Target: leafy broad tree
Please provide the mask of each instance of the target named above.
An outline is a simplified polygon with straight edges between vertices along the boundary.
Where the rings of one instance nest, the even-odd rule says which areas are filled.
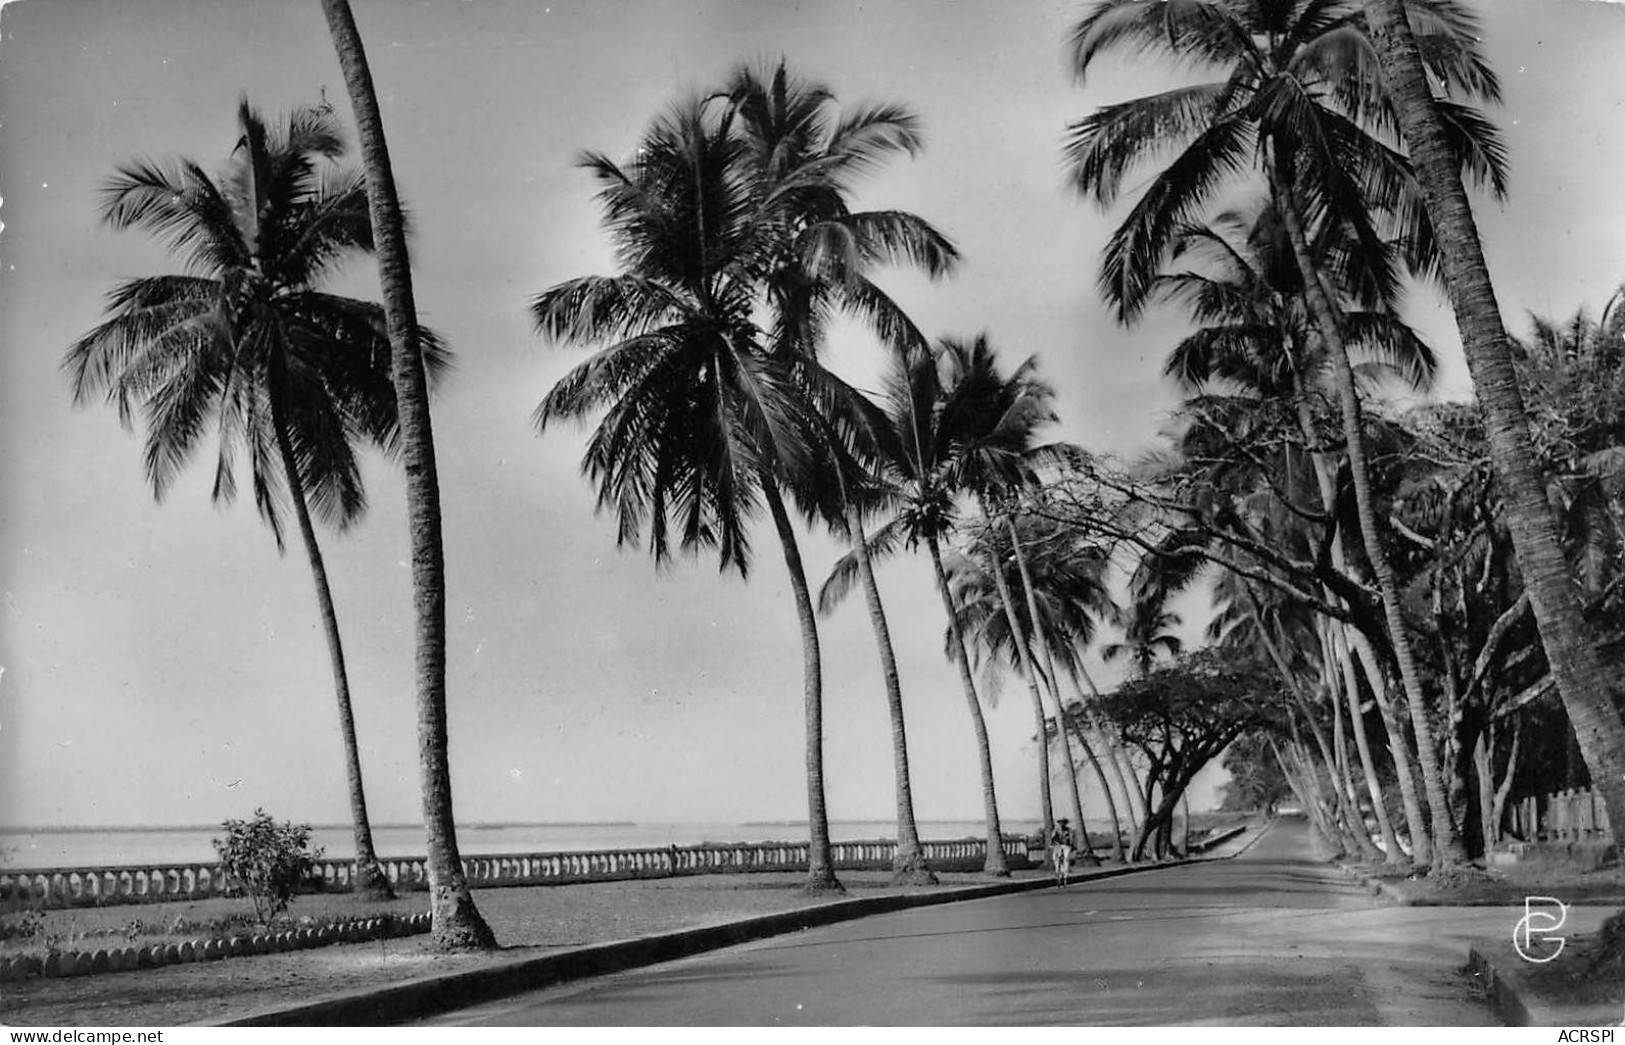
[[[1230,658],[1212,650],[1201,650],[1139,678],[1130,679],[1100,700],[1100,708],[1126,741],[1142,750],[1149,766],[1144,787],[1147,806],[1152,810],[1136,843],[1133,858],[1139,860],[1149,846],[1158,858],[1170,852],[1174,810],[1194,775],[1246,732],[1277,728],[1282,721],[1281,708],[1284,703],[1272,674],[1260,666]]]

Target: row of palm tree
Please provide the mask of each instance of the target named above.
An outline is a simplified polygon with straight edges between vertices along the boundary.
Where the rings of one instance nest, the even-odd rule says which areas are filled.
[[[1109,52],[1162,54],[1211,77],[1101,109],[1069,127],[1064,151],[1077,190],[1108,207],[1139,172],[1151,173],[1106,247],[1099,289],[1125,324],[1157,304],[1183,307],[1197,329],[1173,347],[1166,370],[1188,389],[1177,449],[1136,480],[1108,476],[1079,448],[1037,441],[1055,411],[1032,358],[1005,374],[987,338],[930,340],[874,279],[886,265],[945,277],[959,258],[945,234],[914,213],[855,209],[860,177],[922,147],[919,119],[899,105],[842,108],[831,90],[777,66],[739,69],[716,90],[687,97],[653,122],[627,161],[586,153],[618,271],[560,282],[530,303],[539,335],[596,351],[549,391],[533,415],[537,429],[597,417],[581,466],[625,544],[646,543],[656,562],[706,552],[743,577],[753,565],[751,521],[766,507],[792,584],[802,647],[810,891],[837,890],[824,797],[822,666],[818,619],[859,583],[876,633],[895,755],[899,879],[931,880],[914,822],[901,686],[873,564],[893,552],[926,546],[978,751],[990,874],[1008,873],[977,667],[1001,662],[1023,681],[1032,705],[1043,821],[1052,822],[1050,743],[1060,749],[1073,817],[1083,826],[1074,742],[1105,796],[1121,853],[1114,779],[1139,850],[1179,797],[1131,787],[1137,769],[1094,710],[1082,658],[1110,610],[1108,570],[1123,543],[1145,549],[1110,656],[1142,675],[1179,647],[1171,596],[1208,577],[1221,612],[1212,641],[1261,643],[1284,681],[1291,733],[1269,747],[1328,836],[1374,856],[1361,805],[1371,806],[1388,860],[1404,859],[1399,823],[1385,809],[1384,774],[1398,785],[1411,858],[1447,870],[1465,858],[1453,797],[1471,744],[1459,728],[1436,738],[1432,709],[1470,705],[1488,670],[1422,647],[1408,597],[1455,595],[1484,664],[1505,657],[1527,608],[1550,676],[1613,819],[1625,823],[1625,737],[1612,658],[1587,610],[1617,596],[1617,588],[1580,583],[1550,500],[1462,188],[1463,175],[1503,193],[1505,150],[1478,106],[1500,100],[1470,12],[1452,0],[1100,0],[1070,36],[1080,80]],[[365,509],[355,450],[368,443],[403,459],[413,553],[420,756],[437,942],[447,947],[490,946],[457,858],[447,762],[443,557],[427,387],[450,354],[415,318],[403,223],[365,54],[347,2],[322,0],[361,132],[365,179],[339,165],[343,146],[330,110],[303,108],[273,127],[244,101],[231,165],[218,180],[193,163],[125,166],[106,189],[105,220],[162,236],[186,259],[188,275],[126,281],[112,292],[108,319],[68,350],[75,399],[106,395],[126,423],[145,412],[147,474],[159,498],[211,426],[220,437],[214,497],[233,497],[235,455],[247,451],[256,506],[282,546],[281,509],[291,506],[313,571],[334,670],[362,883],[387,890],[371,847],[341,644],[312,516],[344,528]],[[1431,430],[1372,417],[1370,401],[1385,380],[1427,388],[1433,354],[1398,315],[1402,291],[1413,279],[1444,281],[1463,329],[1496,474],[1415,466],[1419,448],[1472,433],[1437,418]],[[821,350],[837,316],[866,325],[888,357],[879,399],[858,392],[821,365]],[[1471,539],[1404,483],[1437,489],[1447,471],[1450,500],[1477,490],[1517,556],[1495,555],[1495,525]],[[814,604],[793,516],[850,543]],[[383,307],[330,295],[319,288],[343,260],[377,251]],[[1471,554],[1513,602],[1487,616],[1459,575]],[[1367,694],[1383,740],[1368,736]]]
[[[1494,130],[1475,105],[1499,101],[1499,82],[1482,57],[1472,12],[1448,0],[1277,3],[1249,0],[1157,4],[1107,0],[1094,6],[1071,37],[1078,75],[1085,75],[1101,55],[1115,51],[1160,53],[1213,76],[1201,82],[1103,108],[1072,126],[1067,149],[1078,188],[1104,205],[1115,201],[1127,177],[1164,156],[1106,248],[1100,288],[1126,322],[1161,295],[1182,296],[1203,328],[1169,367],[1201,383],[1220,377],[1262,400],[1295,399],[1326,516],[1340,510],[1339,472],[1347,472],[1362,562],[1336,527],[1329,536],[1330,570],[1349,590],[1320,592],[1331,608],[1358,612],[1366,628],[1329,624],[1321,635],[1347,670],[1351,646],[1383,714],[1396,761],[1415,755],[1428,822],[1406,794],[1414,856],[1444,868],[1463,860],[1402,591],[1389,549],[1391,527],[1378,509],[1353,350],[1367,346],[1414,377],[1426,374],[1427,356],[1395,317],[1405,276],[1443,279],[1457,307],[1502,489],[1502,504],[1530,593],[1554,676],[1608,806],[1624,810],[1625,729],[1617,709],[1617,683],[1578,596],[1532,455],[1506,340],[1482,268],[1467,272],[1479,246],[1462,193],[1463,175],[1504,193],[1506,157]],[[1267,201],[1242,222],[1250,255],[1201,219],[1238,187]],[[1337,472],[1308,410],[1313,397],[1330,401],[1340,422]],[[1170,267],[1192,248],[1228,255],[1229,279]],[[1407,742],[1395,712],[1407,711],[1412,740]],[[1391,688],[1383,659],[1391,660],[1399,685]],[[1374,631],[1384,646],[1381,657],[1369,648]],[[1410,767],[1399,765],[1399,780],[1410,787]]]

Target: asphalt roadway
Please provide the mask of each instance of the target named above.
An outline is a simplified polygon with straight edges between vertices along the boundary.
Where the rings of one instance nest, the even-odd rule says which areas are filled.
[[[887,914],[746,944],[679,961],[538,991],[440,1016],[428,1026],[768,1026],[1179,1025],[1238,1026],[1496,1026],[1498,1020],[1462,970],[1469,941],[1510,933],[1516,916],[1507,909],[1412,908],[1387,906],[1318,858],[1303,821],[1280,821],[1237,859],[1142,873],[1084,884]]]

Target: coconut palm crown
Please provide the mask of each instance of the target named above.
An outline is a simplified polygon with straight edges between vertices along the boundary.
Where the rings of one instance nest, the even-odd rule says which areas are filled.
[[[362,880],[375,895],[390,891],[371,849],[341,643],[311,514],[342,530],[360,518],[366,506],[357,447],[367,442],[393,454],[399,434],[389,343],[381,306],[323,292],[320,287],[346,261],[373,248],[367,199],[360,173],[337,166],[345,147],[330,109],[302,107],[271,124],[244,99],[238,108],[239,140],[218,180],[193,161],[131,163],[121,167],[103,189],[102,217],[115,229],[144,231],[165,239],[187,272],[123,280],[108,296],[108,318],[72,345],[64,360],[77,404],[103,394],[128,429],[138,408],[145,424],[144,470],[160,501],[211,430],[219,442],[211,497],[221,503],[235,498],[237,457],[246,454],[256,508],[283,549],[282,513],[291,506],[313,571],[338,694]],[[437,336],[423,332],[424,359],[432,373],[444,370],[449,356]]]
[[[1076,187],[1106,207],[1118,198],[1128,177],[1148,162],[1159,166],[1106,247],[1099,287],[1125,320],[1139,316],[1163,257],[1181,227],[1197,220],[1237,182],[1261,173],[1293,192],[1306,226],[1343,222],[1386,298],[1398,293],[1400,263],[1425,270],[1432,264],[1434,242],[1360,5],[1350,0],[1100,0],[1075,27],[1070,40],[1073,64],[1081,82],[1104,53],[1162,55],[1217,77],[1104,107],[1069,126],[1064,148]],[[1448,95],[1493,103],[1500,98],[1500,84],[1477,47],[1477,18],[1455,0],[1408,0],[1407,7],[1432,72]],[[1458,162],[1473,178],[1504,193],[1507,156],[1496,131],[1475,107],[1447,96],[1437,103]]]

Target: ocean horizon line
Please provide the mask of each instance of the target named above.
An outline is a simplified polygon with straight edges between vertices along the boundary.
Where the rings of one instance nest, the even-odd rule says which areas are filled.
[[[496,830],[518,828],[585,828],[732,824],[742,827],[805,827],[810,821],[803,819],[724,820],[666,820],[646,821],[618,820],[462,821],[456,827],[471,830]],[[0,825],[0,835],[47,834],[141,833],[189,833],[218,830],[223,826],[220,822],[200,823],[82,824]],[[895,822],[895,816],[834,818],[829,820],[830,825],[844,825]],[[415,821],[373,823],[373,830],[422,829],[423,823]],[[964,818],[916,818],[915,823],[921,825],[979,822],[981,817]],[[351,821],[309,823],[311,830],[343,830],[352,827]]]
[[[131,833],[186,833],[221,829],[221,822],[180,824],[0,825],[0,834],[21,834],[50,833],[54,834],[126,832]],[[457,827],[472,829],[498,829],[522,827],[638,827],[638,822],[626,820],[591,820],[587,821],[463,821]],[[373,830],[418,829],[424,826],[420,821],[375,823],[371,825]],[[311,830],[343,830],[353,826],[350,821],[309,823]]]

